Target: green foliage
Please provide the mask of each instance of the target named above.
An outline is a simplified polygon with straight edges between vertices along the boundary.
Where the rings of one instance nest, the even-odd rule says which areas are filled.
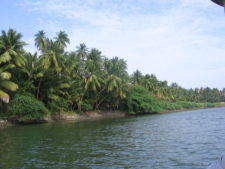
[[[29,95],[16,95],[9,105],[8,115],[8,119],[13,121],[22,122],[31,122],[41,120],[48,111],[43,104],[43,103],[37,100],[33,97]]]
[[[8,62],[9,61],[15,65],[20,67],[23,66],[24,66],[24,58],[21,54],[20,56],[21,50],[22,50],[24,45],[26,45],[26,43],[22,41],[21,42],[22,35],[14,30],[13,29],[9,29],[7,32],[3,31],[1,32],[0,43],[0,56],[2,56],[0,59],[0,63]]]
[[[161,111],[168,110],[178,110],[185,109],[200,108],[210,107],[214,107],[217,105],[214,103],[200,103],[185,101],[172,102],[166,101],[159,101],[159,104],[158,102]]]
[[[6,108],[6,104],[2,103],[4,102],[0,100],[0,119],[6,118],[3,116],[5,116]]]
[[[0,100],[1,100],[6,103],[10,102],[9,101],[10,96],[9,95],[7,92],[7,90],[10,91],[16,91],[18,87],[19,86],[15,83],[8,80],[11,78],[11,73],[7,72],[8,67],[11,67],[11,64],[6,65],[2,66],[0,64]]]
[[[67,111],[76,112],[83,112],[97,110],[121,110],[136,113],[157,112],[165,110],[172,110],[202,107],[211,107],[215,105],[210,103],[225,101],[225,89],[221,90],[208,88],[185,89],[175,83],[169,85],[167,81],[161,81],[153,74],[143,74],[138,70],[134,72],[130,77],[128,74],[126,61],[117,57],[114,57],[110,59],[102,55],[101,51],[95,48],[89,49],[85,44],[81,44],[73,51],[69,52],[65,50],[70,41],[68,36],[64,31],[59,31],[53,39],[46,37],[45,31],[39,31],[35,36],[35,44],[38,50],[33,54],[26,52],[23,48],[26,43],[21,40],[22,35],[14,30],[10,29],[7,31],[2,31],[0,35],[0,100],[9,103],[9,98],[16,94],[15,101],[20,96],[27,92],[35,96],[37,100],[43,102],[52,113],[58,113]],[[40,118],[34,112],[27,115],[16,116],[15,109],[10,118],[30,120]],[[1,105],[0,109],[14,108],[15,107],[12,103],[8,106],[5,104]],[[36,109],[38,104],[34,102],[35,106],[29,110]],[[32,104],[27,101],[27,105]],[[207,102],[205,103],[197,103],[199,102]]]
[[[53,113],[58,113],[68,111],[68,104],[67,100],[61,97],[59,97],[56,95],[55,94],[55,98],[49,102],[49,107],[52,113],[55,114]]]
[[[161,111],[164,110],[175,110],[182,109],[182,106],[176,103],[172,103],[168,101],[159,101],[159,106]]]
[[[86,101],[87,102],[83,102],[81,105],[82,109],[82,111],[86,112],[91,111],[93,110],[93,106],[89,103]]]
[[[181,106],[183,108],[195,108],[200,107],[203,105],[196,103],[184,101],[180,101],[176,103]]]
[[[127,100],[128,108],[130,113],[150,113],[157,112],[159,111],[159,107],[157,103],[157,102],[153,96],[149,95],[149,94],[146,88],[139,86],[135,86],[129,90],[128,93]]]

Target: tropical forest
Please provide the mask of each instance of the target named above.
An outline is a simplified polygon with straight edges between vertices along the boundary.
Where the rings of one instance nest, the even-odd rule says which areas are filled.
[[[125,60],[114,56],[105,57],[98,48],[89,48],[85,43],[77,44],[73,51],[66,51],[67,45],[71,42],[68,36],[63,30],[56,33],[54,38],[50,39],[47,37],[45,32],[41,30],[34,35],[34,40],[36,48],[36,53],[31,53],[23,48],[28,44],[23,39],[22,34],[12,29],[8,30],[2,30],[0,36],[0,118],[15,122],[29,122],[38,121],[49,115],[68,113],[71,114],[80,114],[88,112],[121,111],[131,115],[133,114],[154,113],[172,110],[177,110],[191,108],[200,108],[217,106],[225,101],[225,89],[221,90],[207,87],[203,88],[186,89],[175,83],[168,84],[168,82],[159,80],[154,74],[144,74],[137,70],[130,75],[127,70],[127,64]]]

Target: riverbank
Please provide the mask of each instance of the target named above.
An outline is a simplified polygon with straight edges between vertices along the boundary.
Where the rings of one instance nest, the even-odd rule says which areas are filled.
[[[30,123],[46,123],[50,122],[63,121],[63,120],[68,121],[75,121],[94,120],[106,119],[115,118],[119,118],[131,116],[141,116],[145,115],[162,114],[178,112],[190,111],[195,110],[204,109],[221,107],[225,107],[225,103],[218,103],[211,107],[206,107],[208,106],[202,107],[184,108],[172,110],[162,110],[158,112],[152,112],[136,114],[129,114],[128,112],[116,111],[95,111],[78,114],[74,112],[66,112],[57,114],[49,115],[48,115],[41,120],[33,122]],[[15,125],[15,123],[11,123],[10,121],[0,119],[0,127],[9,126]]]
[[[41,120],[32,122],[24,123],[13,123],[7,120],[0,119],[0,127],[9,126],[18,124],[39,123],[46,123],[60,121],[64,121],[62,120],[69,121],[76,121],[93,120],[107,119],[116,118],[120,118],[125,117],[129,114],[127,112],[115,111],[104,111],[100,112],[94,111],[92,112],[87,112],[79,114],[78,114],[74,112],[67,113],[67,112],[58,114],[48,115]]]
[[[205,109],[221,107],[225,107],[225,103],[202,103],[195,103],[200,107],[189,107],[187,108],[183,107],[179,109],[167,110],[162,110],[158,112],[151,112],[132,114],[127,112],[117,111],[96,111],[86,112],[79,114],[72,112],[66,113],[68,112],[53,115],[49,115],[46,117],[44,119],[45,122],[50,122],[62,120],[74,121],[91,120],[95,120],[109,118],[127,117],[130,116],[141,116],[146,115],[161,114],[177,112],[189,111],[194,110]]]
[[[196,110],[205,109],[214,108],[225,107],[225,103],[223,102],[219,103],[215,103],[212,105],[207,105],[206,103],[206,106],[195,107],[185,108],[178,109],[172,110],[165,110],[167,109],[163,110],[162,110],[158,113],[161,114],[169,113],[180,112],[189,111]]]
[[[217,107],[206,107],[192,108],[185,108],[174,110],[164,110],[159,112],[158,114],[164,114],[171,113],[180,112],[191,111],[204,109],[208,109],[213,108],[211,109],[221,107],[225,107],[225,106],[219,106]]]
[[[116,111],[109,111],[99,112],[96,111],[92,112],[87,112],[79,114],[75,113],[64,113],[52,115],[49,115],[43,119],[46,122],[52,122],[62,120],[74,121],[91,120],[96,120],[100,119],[113,118],[124,117],[128,114],[126,112]]]

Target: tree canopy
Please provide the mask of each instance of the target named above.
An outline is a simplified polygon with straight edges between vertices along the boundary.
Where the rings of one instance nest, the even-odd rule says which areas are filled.
[[[225,89],[221,90],[214,88],[212,89],[208,87],[204,88],[186,89],[175,83],[170,84],[166,81],[161,81],[153,74],[143,74],[137,69],[133,74],[129,75],[127,71],[127,64],[125,60],[117,57],[108,58],[102,55],[100,50],[93,48],[88,48],[86,44],[82,43],[77,46],[73,51],[66,51],[66,47],[70,42],[68,35],[63,31],[59,31],[53,39],[49,39],[44,31],[40,30],[34,37],[34,41],[37,48],[37,52],[32,54],[22,48],[27,44],[22,39],[22,35],[14,30],[10,29],[7,31],[2,31],[0,35],[0,98],[3,102],[8,103],[10,97],[13,99],[15,95],[28,93],[44,104],[49,109],[53,112],[72,111],[79,112],[95,110],[123,110],[128,111],[129,109],[136,110],[131,106],[136,104],[135,98],[144,99],[145,102],[164,101],[171,103],[183,101],[192,102],[221,102],[225,101]],[[148,104],[140,103],[136,111],[144,110],[150,111],[152,107]],[[140,93],[144,97],[139,97]]]

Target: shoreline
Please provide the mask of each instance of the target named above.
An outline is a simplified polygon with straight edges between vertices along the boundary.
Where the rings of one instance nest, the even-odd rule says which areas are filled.
[[[50,115],[44,118],[43,121],[46,122],[51,122],[64,120],[71,121],[75,121],[92,120],[104,119],[111,118],[126,117],[127,115],[127,113],[126,112],[118,111],[104,111],[100,112],[96,111],[90,111],[92,112],[87,112],[79,114],[73,113],[75,114],[64,113],[60,114]]]
[[[149,113],[134,114],[130,114],[126,112],[118,111],[108,111],[96,112],[98,111],[87,112],[79,114],[64,113],[52,115],[48,115],[41,120],[40,121],[32,122],[30,124],[41,123],[47,123],[61,121],[72,121],[76,122],[88,120],[95,120],[108,119],[119,118],[137,116],[154,115],[161,114],[174,113],[179,112],[192,111],[196,110],[205,109],[216,108],[225,107],[225,105],[217,105],[219,106],[211,107],[206,107],[192,108],[188,108],[173,110],[164,110],[159,112]],[[0,119],[0,127],[12,126],[17,125],[24,124],[28,124],[30,123],[13,123],[9,121]]]
[[[88,120],[96,120],[107,119],[120,118],[127,117],[128,113],[127,112],[117,111],[104,111],[100,112],[94,111],[92,112],[87,112],[79,114],[73,113],[75,114],[68,113],[64,113],[51,115],[47,115],[47,116],[40,120],[26,123],[14,123],[7,120],[0,119],[0,127],[13,126],[15,125],[28,124],[48,123],[60,121],[72,121],[76,122]]]
[[[191,111],[204,109],[219,108],[225,107],[225,104],[219,104],[221,105],[216,105],[213,107],[197,107],[189,108],[185,108],[174,110],[163,110],[158,113],[159,114],[164,114],[171,113],[180,112]]]

